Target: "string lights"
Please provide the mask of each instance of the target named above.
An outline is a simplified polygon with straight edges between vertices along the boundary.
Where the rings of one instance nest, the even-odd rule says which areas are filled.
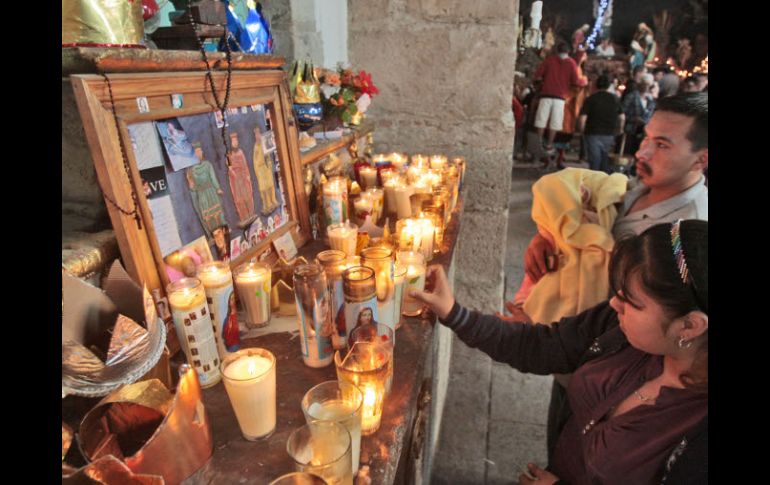
[[[601,28],[607,8],[608,8],[610,0],[601,0],[598,8],[597,15],[592,31],[586,41],[589,50],[594,49],[595,45],[595,41],[598,34],[601,30]]]

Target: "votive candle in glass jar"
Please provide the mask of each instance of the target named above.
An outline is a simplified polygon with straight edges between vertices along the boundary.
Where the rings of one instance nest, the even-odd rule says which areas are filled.
[[[447,157],[443,155],[433,155],[430,159],[430,168],[434,170],[442,171],[447,164]]]
[[[276,358],[270,351],[260,348],[245,348],[231,354],[222,362],[221,369],[227,394],[235,413],[242,434],[246,440],[253,441],[263,439],[271,435],[276,427]]]
[[[375,202],[365,190],[362,194],[353,201],[353,213],[355,222],[363,227],[367,216],[371,216],[373,224],[376,220],[374,218],[374,208]]]
[[[364,189],[377,186],[377,172],[376,168],[369,166],[363,166],[359,171],[360,178],[362,187]]]
[[[183,278],[168,285],[167,290],[168,297],[177,337],[185,353],[188,363],[196,369],[201,387],[206,388],[213,386],[221,380],[219,365],[220,361],[214,336],[213,326],[206,300],[205,290],[199,278]]]
[[[421,154],[414,154],[411,158],[411,167],[426,169],[430,167],[429,159],[428,156]]]
[[[353,485],[351,437],[346,428],[340,424],[330,421],[316,421],[311,426],[307,424],[293,431],[287,441],[287,452],[294,462],[296,471],[311,473],[320,476],[330,484],[341,485]]]
[[[331,315],[335,332],[332,333],[332,344],[335,349],[342,349],[346,347],[346,343],[347,335],[344,323],[344,292],[343,287],[342,274],[348,267],[352,266],[348,261],[346,253],[338,250],[327,250],[317,253],[316,260],[324,269],[329,289],[330,302],[331,306]]]
[[[433,219],[429,217],[418,217],[417,221],[422,229],[422,236],[420,242],[420,250],[424,257],[426,262],[432,260],[433,256],[433,248],[435,236],[435,227]]]
[[[343,271],[343,288],[345,304],[345,327],[347,336],[357,326],[372,324],[379,321],[379,312],[377,302],[377,291],[375,279],[375,272],[372,268],[361,266],[353,266]]]
[[[356,256],[356,246],[357,242],[358,226],[350,222],[342,222],[344,223],[334,224],[327,227],[327,233],[329,240],[329,244],[332,249],[343,251],[348,256]]]
[[[266,264],[258,262],[249,262],[237,268],[234,273],[235,284],[239,299],[245,311],[245,323],[248,328],[260,328],[268,325],[271,317],[271,270]]]
[[[399,219],[411,217],[412,215],[412,207],[410,198],[414,191],[413,187],[411,185],[401,184],[397,184],[394,188],[394,195],[396,206],[396,212]]]
[[[197,275],[204,287],[211,318],[214,326],[215,338],[220,359],[223,359],[240,348],[240,334],[237,316],[237,308],[232,276],[229,264],[221,261],[214,261],[199,265]]]
[[[323,186],[323,207],[327,226],[344,222],[349,219],[348,212],[348,189],[346,177],[331,177]]]
[[[425,260],[422,253],[413,251],[398,252],[398,262],[406,267],[407,271],[405,276],[406,282],[402,307],[402,314],[406,316],[416,316],[420,314],[422,309],[422,303],[418,300],[409,296],[410,290],[424,291],[426,275],[426,269]]]
[[[434,254],[440,252],[442,247],[444,230],[443,223],[443,209],[435,206],[424,206],[419,218],[430,218],[435,228],[434,229],[433,250]]]
[[[335,362],[338,380],[348,382],[358,387],[363,395],[362,414],[362,436],[372,435],[380,426],[384,401],[386,384],[389,374],[393,348],[384,344],[369,342],[358,342],[353,345],[347,355],[343,358],[339,350],[335,352]]]
[[[397,214],[397,205],[395,191],[398,186],[403,186],[405,185],[402,177],[398,175],[394,175],[384,182],[384,193],[385,209],[388,214]],[[408,203],[408,195],[406,200]]]
[[[330,364],[333,358],[332,334],[334,333],[334,324],[332,317],[331,305],[325,273],[320,265],[312,263],[298,266],[294,270],[293,278],[295,297],[299,321],[302,356],[304,362],[308,367],[317,368],[324,367]]]
[[[396,245],[399,251],[419,251],[421,246],[423,231],[418,219],[409,217],[411,218],[402,219],[398,220],[396,224],[395,235]]]
[[[377,187],[373,187],[365,190],[362,196],[366,196],[372,200],[372,222],[376,224],[380,219],[382,215],[383,211],[384,201],[384,189]]]
[[[397,329],[401,327],[403,323],[402,314],[402,308],[404,295],[404,291],[406,284],[407,267],[401,263],[397,261],[395,265],[394,275],[395,287],[395,318],[397,319],[396,328]]]
[[[375,275],[377,302],[380,323],[384,324],[394,330],[397,322],[394,312],[395,303],[394,298],[395,294],[394,267],[394,255],[392,250],[382,247],[372,247],[361,250],[361,264],[365,267],[371,268],[375,271]]]
[[[408,161],[408,157],[402,153],[393,152],[389,156],[390,161],[393,166],[397,172],[403,172],[404,168]]]

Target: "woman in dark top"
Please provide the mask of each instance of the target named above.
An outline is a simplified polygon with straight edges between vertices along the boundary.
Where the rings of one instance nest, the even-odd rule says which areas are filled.
[[[546,470],[530,463],[529,470],[536,480],[521,476],[521,484],[707,483],[708,353],[708,222],[690,220],[654,226],[640,235],[617,242],[610,264],[610,280],[613,298],[574,317],[565,318],[551,326],[508,322],[467,309],[456,303],[442,267],[434,266],[429,269],[433,292],[413,292],[413,296],[423,301],[469,346],[478,348],[500,362],[504,362],[520,370],[542,375],[574,372],[567,390],[572,414],[565,418],[554,455]]]

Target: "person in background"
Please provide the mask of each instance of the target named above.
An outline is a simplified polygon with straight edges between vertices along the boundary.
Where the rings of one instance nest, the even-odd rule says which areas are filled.
[[[589,167],[593,170],[600,170],[608,173],[612,173],[609,161],[609,155],[615,140],[615,135],[622,130],[625,122],[625,116],[619,100],[616,96],[608,91],[611,84],[609,78],[606,74],[601,74],[596,81],[597,91],[586,100],[581,111],[578,123],[578,132],[583,133],[585,137],[586,150]]]
[[[700,92],[706,91],[708,84],[708,73],[699,72],[692,75],[696,81],[697,90]]]
[[[649,121],[655,109],[655,100],[652,95],[651,90],[654,80],[651,74],[645,74],[637,85],[637,89],[634,90],[625,97],[622,103],[623,108],[626,118],[626,122],[624,130],[627,136],[626,142],[628,150],[632,153],[638,149],[641,140],[644,136],[644,127]]]
[[[603,38],[599,45],[596,49],[595,54],[600,57],[614,57],[615,55],[614,47],[613,46],[608,38]]]
[[[632,69],[632,75],[630,80],[626,84],[626,86],[621,97],[621,101],[624,101],[625,99],[632,91],[637,90],[637,87],[641,80],[644,75],[647,74],[647,67],[643,66],[638,66]]]
[[[551,55],[540,65],[535,73],[534,78],[543,80],[540,100],[536,114],[534,124],[542,141],[546,126],[548,124],[548,137],[545,145],[546,153],[554,154],[553,143],[557,132],[563,129],[565,99],[569,96],[571,86],[583,87],[587,85],[587,78],[581,77],[576,62],[568,56],[569,48],[566,43],[562,42],[557,45],[556,54]]]
[[[658,82],[660,89],[659,97],[661,98],[674,95],[678,92],[680,81],[678,76],[674,73],[668,65],[664,65],[655,68],[653,71],[654,80]]]
[[[699,92],[697,80],[692,76],[688,76],[682,83],[682,93],[692,93]]]

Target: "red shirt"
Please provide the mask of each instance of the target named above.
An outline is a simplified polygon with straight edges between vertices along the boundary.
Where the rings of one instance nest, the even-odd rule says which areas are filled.
[[[515,95],[512,99],[512,108],[514,116],[516,128],[520,127],[523,121],[523,111],[524,111],[523,107]]]
[[[587,78],[579,76],[577,65],[574,60],[568,57],[564,59],[560,58],[557,53],[548,57],[538,68],[534,77],[536,79],[543,78],[543,85],[541,91],[541,97],[554,97],[562,99],[566,99],[570,91],[571,86],[583,87],[587,85]]]

